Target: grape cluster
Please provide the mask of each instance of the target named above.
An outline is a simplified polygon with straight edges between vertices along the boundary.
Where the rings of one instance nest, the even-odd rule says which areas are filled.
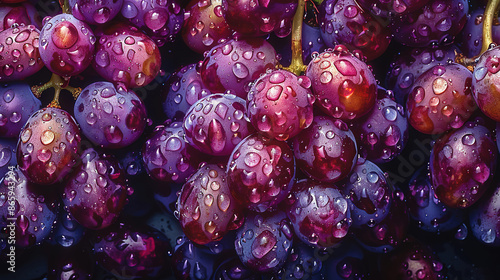
[[[495,263],[500,245],[500,186],[497,179],[500,144],[500,35],[498,20],[499,1],[436,0],[2,0],[0,10],[0,279],[194,279],[198,280],[327,279],[497,279],[500,269]]]

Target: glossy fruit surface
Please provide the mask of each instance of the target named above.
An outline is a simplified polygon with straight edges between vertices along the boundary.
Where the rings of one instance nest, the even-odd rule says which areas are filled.
[[[11,27],[15,24],[22,25],[29,25],[31,24],[35,26],[39,29],[41,28],[41,19],[37,11],[33,5],[28,2],[24,2],[16,5],[4,5],[6,4],[0,5],[0,32]],[[4,3],[7,1],[3,1]]]
[[[500,206],[500,189],[498,188],[498,184],[495,183],[494,190],[488,193],[490,197],[484,197],[477,205],[472,208],[469,216],[472,234],[476,237],[476,239],[482,242],[496,247],[500,246],[500,224],[497,218],[497,214]]]
[[[23,126],[31,115],[41,107],[41,102],[33,94],[28,84],[22,83],[10,83],[8,84],[3,84],[0,88],[0,136],[5,137],[18,137]]]
[[[100,0],[96,1],[88,0],[69,0],[69,5],[71,8],[71,13],[78,19],[86,22],[89,24],[102,24],[106,23],[110,21],[117,15],[118,15],[123,4],[123,0]]]
[[[495,121],[500,122],[500,111],[498,106],[500,98],[500,89],[497,82],[499,78],[499,73],[498,75],[500,60],[500,48],[496,47],[486,51],[481,55],[473,73],[472,86],[473,95],[477,105],[484,114]]]

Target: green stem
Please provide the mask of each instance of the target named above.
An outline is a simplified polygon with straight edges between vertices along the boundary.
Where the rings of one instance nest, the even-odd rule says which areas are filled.
[[[59,0],[59,3],[63,13],[67,14],[71,14],[71,9],[69,4],[69,0]]]
[[[493,42],[492,28],[494,19],[497,15],[498,9],[500,5],[500,0],[489,0],[486,7],[484,15],[483,28],[483,33],[482,31],[483,37],[481,53],[481,54],[488,50]]]
[[[306,70],[306,66],[303,64],[302,47],[302,29],[305,7],[306,0],[299,0],[297,9],[293,19],[292,31],[292,40],[291,44],[292,54],[292,60],[290,66],[283,68],[297,75],[301,75]]]
[[[61,108],[59,101],[61,90],[65,90],[70,92],[75,99],[78,97],[81,91],[81,88],[76,88],[69,86],[69,77],[67,79],[55,74],[52,74],[51,79],[46,83],[40,86],[32,86],[32,91],[34,95],[39,99],[44,91],[50,88],[54,88],[55,92],[54,97],[50,104],[47,106],[50,107]]]

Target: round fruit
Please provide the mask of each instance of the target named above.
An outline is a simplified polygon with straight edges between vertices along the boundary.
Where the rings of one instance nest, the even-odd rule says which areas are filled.
[[[23,126],[31,115],[41,107],[41,102],[33,94],[28,84],[22,83],[11,83],[0,86],[0,137],[18,137]]]

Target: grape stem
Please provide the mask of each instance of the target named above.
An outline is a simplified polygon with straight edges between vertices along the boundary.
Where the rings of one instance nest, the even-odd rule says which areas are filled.
[[[292,54],[292,58],[291,63],[289,67],[284,67],[284,69],[289,71],[297,75],[300,75],[306,71],[307,66],[303,64],[302,45],[302,28],[305,9],[305,4],[307,0],[299,0],[296,12],[293,19],[291,44]]]
[[[69,86],[69,78],[64,78],[56,74],[52,74],[51,78],[48,82],[43,85],[39,86],[32,86],[31,89],[34,95],[39,99],[44,91],[50,88],[54,88],[55,92],[54,97],[50,104],[49,103],[48,107],[61,108],[59,101],[61,90],[66,90],[70,92],[75,99],[78,97],[81,91],[81,88],[77,88]]]
[[[69,0],[59,0],[59,4],[61,8],[63,13],[67,14],[71,14],[71,8],[70,10]]]

